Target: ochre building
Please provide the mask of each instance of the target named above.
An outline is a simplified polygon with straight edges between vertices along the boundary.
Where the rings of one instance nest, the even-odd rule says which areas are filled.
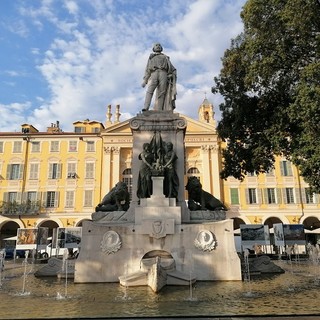
[[[65,132],[61,130],[59,122],[53,123],[48,127],[46,132],[40,132],[31,124],[24,124],[14,132],[0,132],[0,241],[6,237],[15,236],[17,228],[48,227],[51,233],[54,228],[80,226],[84,220],[89,220],[96,206],[107,192],[119,181],[125,181],[132,193],[132,135],[129,124],[130,120],[120,121],[120,106],[116,105],[114,117],[110,104],[106,111],[106,120],[105,124],[87,119],[73,122],[74,132]],[[234,229],[238,229],[240,224],[268,224],[271,228],[274,223],[295,224],[303,224],[311,232],[320,226],[320,199],[318,194],[309,194],[308,186],[299,175],[297,168],[284,158],[277,157],[274,170],[266,174],[249,175],[241,182],[231,177],[226,180],[220,179],[219,174],[222,165],[221,150],[224,144],[217,136],[213,105],[205,98],[198,110],[198,120],[179,114],[187,120],[187,128],[185,138],[185,169],[184,181],[180,182],[186,184],[188,176],[195,176],[199,178],[204,189],[225,203],[228,208],[227,217],[234,219]]]

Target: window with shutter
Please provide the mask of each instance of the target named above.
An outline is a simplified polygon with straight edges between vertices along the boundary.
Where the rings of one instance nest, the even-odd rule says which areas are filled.
[[[62,165],[57,163],[50,163],[49,166],[49,174],[48,178],[51,179],[57,179],[61,178],[61,169]]]
[[[39,177],[39,164],[37,163],[31,163],[30,166],[30,170],[29,179],[32,180],[37,180]]]
[[[76,163],[74,162],[68,162],[67,167],[67,178],[69,179],[73,178],[73,179],[77,177],[76,170]]]
[[[50,152],[59,152],[59,141],[51,141],[50,146]]]
[[[9,164],[7,167],[7,179],[10,180],[17,180],[22,179],[23,170],[23,166],[20,164]]]
[[[290,162],[285,160],[280,162],[281,175],[284,176],[292,176],[292,166]]]
[[[315,202],[315,194],[311,192],[311,189],[309,188],[304,188],[304,194],[303,192],[305,203],[310,204],[316,203]]]
[[[65,206],[66,208],[70,208],[74,207],[74,191],[66,191],[66,195]]]
[[[285,194],[286,202],[287,204],[291,204],[295,203],[294,196],[294,189],[292,188],[285,188]]]
[[[14,141],[13,148],[13,153],[21,153],[22,151],[22,141]]]
[[[40,152],[40,142],[38,141],[33,141],[31,144],[31,152],[36,153]]]
[[[93,141],[87,141],[86,146],[86,151],[89,152],[94,152],[95,150],[95,142]]]
[[[55,207],[55,200],[56,192],[51,191],[47,191],[49,192],[46,192],[46,200],[45,207],[49,208],[52,207],[52,208]]]
[[[230,193],[231,205],[238,205],[239,203],[239,195],[238,188],[230,188]]]
[[[94,177],[94,162],[86,162],[85,167],[85,178],[88,179],[93,179]]]
[[[69,152],[77,152],[77,141],[75,140],[71,141],[69,141]]]
[[[93,205],[93,191],[91,190],[85,190],[84,193],[84,207],[92,207]]]
[[[267,204],[275,204],[277,203],[276,198],[277,200],[276,196],[276,192],[275,188],[267,188]]]
[[[256,188],[248,188],[248,203],[251,204],[257,204],[257,193]]]

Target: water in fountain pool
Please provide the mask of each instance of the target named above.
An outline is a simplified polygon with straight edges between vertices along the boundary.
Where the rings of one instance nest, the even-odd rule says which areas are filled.
[[[25,265],[6,260],[5,267],[2,273],[2,286],[0,290],[0,299],[1,303],[0,314],[0,319],[34,319],[47,317],[66,319],[64,318],[107,317],[131,317],[210,316],[256,315],[276,315],[319,314],[318,293],[320,289],[319,283],[313,280],[318,276],[318,272],[312,264],[306,261],[302,261],[298,263],[283,261],[276,261],[287,272],[276,276],[261,278],[252,278],[250,282],[250,289],[251,295],[247,295],[249,283],[240,281],[206,282],[196,282],[193,289],[193,299],[188,299],[190,292],[188,286],[166,286],[156,295],[148,286],[123,288],[119,283],[74,284],[71,280],[68,284],[68,296],[60,300],[57,294],[63,285],[64,279],[52,278],[35,278],[31,272],[25,280],[29,295],[20,295]],[[288,283],[290,283],[294,290],[288,290]],[[130,299],[123,299],[124,296],[130,296]]]

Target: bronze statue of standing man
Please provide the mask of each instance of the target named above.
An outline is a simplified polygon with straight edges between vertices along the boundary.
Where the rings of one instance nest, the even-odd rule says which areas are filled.
[[[153,47],[153,53],[150,54],[145,71],[143,79],[142,87],[144,87],[148,84],[143,111],[149,110],[152,98],[155,90],[156,90],[156,96],[155,101],[154,110],[171,110],[171,111],[175,108],[176,92],[176,79],[177,77],[175,68],[172,64],[168,56],[162,53],[163,49],[160,43],[156,43]]]

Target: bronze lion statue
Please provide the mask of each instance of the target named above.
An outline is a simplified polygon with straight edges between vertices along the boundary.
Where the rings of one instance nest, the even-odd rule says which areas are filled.
[[[104,211],[102,212],[109,211],[126,211],[129,209],[130,201],[130,194],[129,194],[127,185],[123,182],[118,182],[104,197],[100,203],[96,206],[95,211],[97,212]]]
[[[202,185],[200,181],[197,177],[192,176],[188,178],[187,186],[185,187],[188,192],[188,206],[189,210],[193,211],[200,210],[208,210],[212,211],[219,210],[228,210],[223,203],[212,195],[202,189]]]

